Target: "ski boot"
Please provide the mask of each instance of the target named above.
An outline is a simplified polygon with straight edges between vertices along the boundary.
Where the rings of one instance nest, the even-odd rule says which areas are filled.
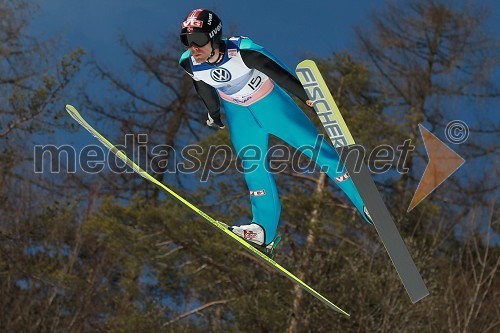
[[[237,235],[249,242],[253,246],[266,255],[272,259],[276,256],[276,248],[281,239],[281,236],[276,236],[270,244],[264,245],[265,236],[265,232],[263,228],[259,225],[255,223],[248,224],[250,225],[232,226],[228,228]]]

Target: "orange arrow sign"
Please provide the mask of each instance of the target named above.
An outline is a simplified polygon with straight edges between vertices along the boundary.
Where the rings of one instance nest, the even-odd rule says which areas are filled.
[[[419,123],[419,127],[424,143],[429,158],[429,162],[426,168],[408,209],[408,212],[416,206],[457,170],[465,161],[462,157],[457,154],[446,145],[423,126]]]

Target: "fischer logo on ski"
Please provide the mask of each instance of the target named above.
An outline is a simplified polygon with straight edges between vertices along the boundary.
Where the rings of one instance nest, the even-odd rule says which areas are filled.
[[[354,142],[340,113],[333,99],[329,101],[320,86],[318,79],[312,69],[307,67],[298,67],[296,71],[310,100],[314,102],[314,108],[335,148],[345,146]]]

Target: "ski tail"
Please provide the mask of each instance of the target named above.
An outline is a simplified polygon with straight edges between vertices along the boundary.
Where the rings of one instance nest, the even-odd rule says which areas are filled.
[[[123,161],[142,177],[160,187],[202,217],[209,223],[228,236],[234,241],[238,243],[248,251],[261,259],[272,268],[293,282],[298,284],[302,288],[316,298],[333,310],[349,317],[351,315],[343,310],[307,284],[262,252],[229,230],[226,224],[213,218],[179,195],[174,191],[153,177],[134,162],[122,151],[117,148],[109,141],[92,127],[80,114],[76,108],[68,104],[65,109],[70,115],[73,118],[97,139]]]

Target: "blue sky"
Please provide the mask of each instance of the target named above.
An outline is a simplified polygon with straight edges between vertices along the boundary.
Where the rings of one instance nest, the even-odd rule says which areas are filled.
[[[179,33],[181,23],[189,11],[196,8],[206,8],[214,10],[223,19],[225,36],[230,32],[251,37],[255,41],[265,47],[291,68],[295,68],[296,64],[307,57],[307,52],[313,52],[315,56],[328,57],[333,53],[343,50],[354,51],[356,47],[354,26],[366,26],[371,11],[382,9],[384,0],[365,0],[337,1],[333,0],[303,1],[294,0],[284,1],[255,0],[251,1],[222,0],[200,1],[187,0],[181,1],[153,0],[34,0],[38,7],[30,26],[30,35],[44,39],[58,36],[60,40],[56,54],[60,55],[67,54],[70,50],[81,47],[95,57],[100,64],[126,75],[130,64],[130,59],[119,45],[118,36],[123,33],[131,43],[163,41],[165,36]],[[500,0],[478,0],[479,3],[489,3],[491,10],[491,17],[488,24],[494,34],[500,32]],[[101,92],[96,82],[93,87]],[[88,80],[84,74],[80,79]],[[497,105],[486,105],[493,108]]]
[[[288,65],[293,68],[304,57],[306,50],[314,50],[315,54],[326,56],[333,52],[354,47],[353,25],[365,22],[369,10],[381,5],[384,1],[378,0],[330,1],[315,1],[313,5],[306,1],[224,1],[220,0],[206,1],[122,0],[36,0],[40,9],[36,14],[31,29],[34,34],[47,37],[56,35],[61,38],[61,53],[78,46],[94,53],[103,63],[116,62],[123,53],[118,44],[118,34],[123,33],[132,41],[154,41],[169,33],[178,33],[182,21],[188,12],[195,8],[207,8],[216,11],[223,20],[225,32],[233,31],[240,35],[248,36],[266,47]]]
[[[306,57],[306,51],[313,51],[315,55],[326,57],[340,50],[352,49],[355,44],[353,26],[364,22],[368,15],[368,11],[382,4],[382,0],[355,0],[350,2],[344,1],[315,1],[314,7],[303,1],[239,1],[217,0],[208,1],[126,0],[33,0],[38,7],[29,28],[29,35],[43,39],[58,37],[56,55],[61,56],[76,48],[81,47],[90,54],[85,59],[95,58],[98,63],[115,72],[126,76],[130,67],[130,58],[119,44],[119,35],[124,34],[129,41],[136,45],[142,42],[164,42],[164,38],[169,35],[178,35],[182,21],[190,11],[196,8],[206,8],[215,11],[224,22],[224,36],[228,36],[229,32],[250,37],[255,41],[265,47],[292,69]],[[94,80],[86,89],[96,98],[106,95],[102,93],[106,88],[102,82],[95,81],[86,67],[78,78],[79,83]],[[65,136],[57,139],[57,143],[68,143],[68,139],[75,145],[94,143],[91,137],[78,135],[76,143]],[[77,103],[77,101],[69,101],[66,103]],[[44,138],[47,142],[52,138]]]
[[[130,62],[118,42],[118,34],[123,34],[133,43],[158,41],[169,34],[178,34],[181,22],[190,10],[197,8],[206,8],[214,10],[223,19],[225,36],[230,32],[250,37],[256,42],[264,46],[292,69],[307,56],[307,52],[313,52],[316,56],[328,57],[334,52],[345,50],[355,51],[355,41],[354,26],[366,26],[370,12],[383,7],[384,0],[356,0],[344,1],[334,0],[300,1],[296,0],[284,1],[255,0],[251,1],[222,0],[200,1],[187,0],[181,1],[153,0],[33,0],[39,7],[30,27],[30,34],[38,37],[47,38],[56,36],[60,38],[58,54],[66,54],[69,50],[81,47],[95,57],[101,65],[109,65],[116,70],[126,69]],[[494,33],[500,31],[500,0],[477,0],[481,4],[488,3],[491,9],[491,18],[488,23]]]

